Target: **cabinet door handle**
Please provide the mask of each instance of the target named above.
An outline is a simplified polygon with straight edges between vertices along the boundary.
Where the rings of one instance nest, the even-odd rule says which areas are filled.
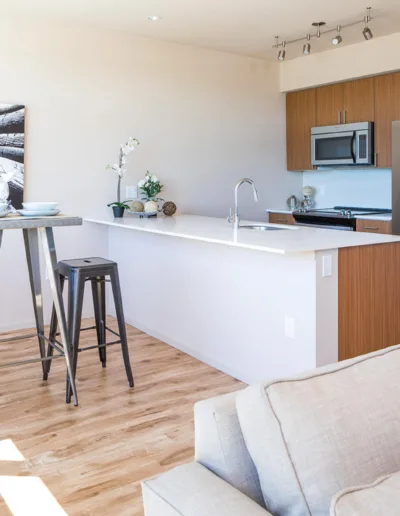
[[[341,111],[338,111],[338,123],[340,126],[341,122]]]
[[[343,124],[347,123],[346,122],[346,112],[344,109],[343,114]]]
[[[374,152],[374,166],[377,167],[378,159],[378,153],[376,152]]]
[[[281,219],[277,218],[277,220],[276,218],[277,222],[287,223],[288,221],[288,219]]]
[[[377,231],[380,229],[377,227],[364,226],[365,231],[366,230],[370,230]]]

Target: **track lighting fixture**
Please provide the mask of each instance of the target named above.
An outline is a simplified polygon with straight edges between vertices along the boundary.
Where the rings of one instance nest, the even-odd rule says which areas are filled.
[[[371,30],[368,25],[371,19],[370,12],[371,7],[368,7],[367,10],[367,14],[364,18],[365,26],[362,32],[365,39],[365,40],[369,40],[373,38],[373,35]]]
[[[278,61],[284,61],[286,57],[286,46],[292,44],[299,43],[303,43],[302,52],[303,56],[311,54],[311,40],[314,38],[319,38],[325,35],[331,34],[336,32],[336,35],[332,39],[332,44],[336,46],[342,43],[343,39],[341,33],[342,29],[356,26],[364,23],[364,27],[362,33],[365,40],[369,40],[373,38],[373,34],[369,26],[372,19],[371,14],[371,7],[367,7],[365,16],[361,19],[350,21],[342,24],[338,24],[335,28],[325,28],[326,24],[324,21],[313,22],[312,26],[316,28],[316,32],[307,33],[305,37],[300,37],[295,39],[279,41],[279,37],[275,35],[275,43],[272,47],[278,50],[277,57]]]
[[[308,32],[307,37],[307,44],[306,42],[303,46],[303,51],[301,52],[305,55],[309,55],[311,52],[311,46],[310,42],[311,36]]]
[[[327,24],[326,23],[322,21],[318,22],[313,22],[312,25],[313,26],[317,28],[316,37],[319,38],[320,38],[321,34],[321,27],[322,27]]]
[[[338,25],[337,28],[337,34],[332,40],[332,44],[335,45],[339,45],[342,41],[342,36],[340,34],[341,29],[341,25]]]
[[[282,49],[278,51],[277,59],[280,61],[284,61],[286,56],[286,51],[285,49],[286,45],[286,41],[281,41],[283,42],[279,43],[279,36],[275,36],[275,43],[274,48],[277,48],[282,47]]]

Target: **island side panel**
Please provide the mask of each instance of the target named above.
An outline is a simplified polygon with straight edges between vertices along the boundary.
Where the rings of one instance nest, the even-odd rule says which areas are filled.
[[[400,343],[400,242],[339,249],[339,360],[343,360],[374,351]]]
[[[110,227],[110,258],[118,262],[121,279],[126,321],[153,336],[247,383],[291,375],[315,368],[316,364],[315,351],[316,281],[314,253],[286,256],[261,251],[247,250],[228,246]]]

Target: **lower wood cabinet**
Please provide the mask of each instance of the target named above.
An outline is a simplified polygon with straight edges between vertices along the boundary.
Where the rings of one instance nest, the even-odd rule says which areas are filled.
[[[290,214],[271,212],[269,214],[269,221],[270,223],[279,224],[284,224],[293,225],[295,221],[293,216]]]
[[[374,220],[358,219],[357,218],[356,227],[357,232],[366,232],[373,233],[388,234],[392,234],[392,225],[391,221]]]

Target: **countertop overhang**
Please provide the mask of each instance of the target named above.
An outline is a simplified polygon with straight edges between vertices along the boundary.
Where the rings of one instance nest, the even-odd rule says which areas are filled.
[[[275,231],[257,231],[249,229],[241,229],[234,231],[226,219],[193,215],[176,215],[172,217],[140,218],[128,214],[123,219],[117,219],[110,214],[98,217],[85,217],[84,222],[131,230],[182,238],[235,247],[284,255],[286,254],[314,252],[322,250],[397,242],[400,242],[400,236],[396,236],[377,234],[293,226],[270,224],[265,225],[282,229]],[[252,224],[252,222],[241,221],[242,224]],[[260,222],[253,222],[253,224],[265,224]]]

